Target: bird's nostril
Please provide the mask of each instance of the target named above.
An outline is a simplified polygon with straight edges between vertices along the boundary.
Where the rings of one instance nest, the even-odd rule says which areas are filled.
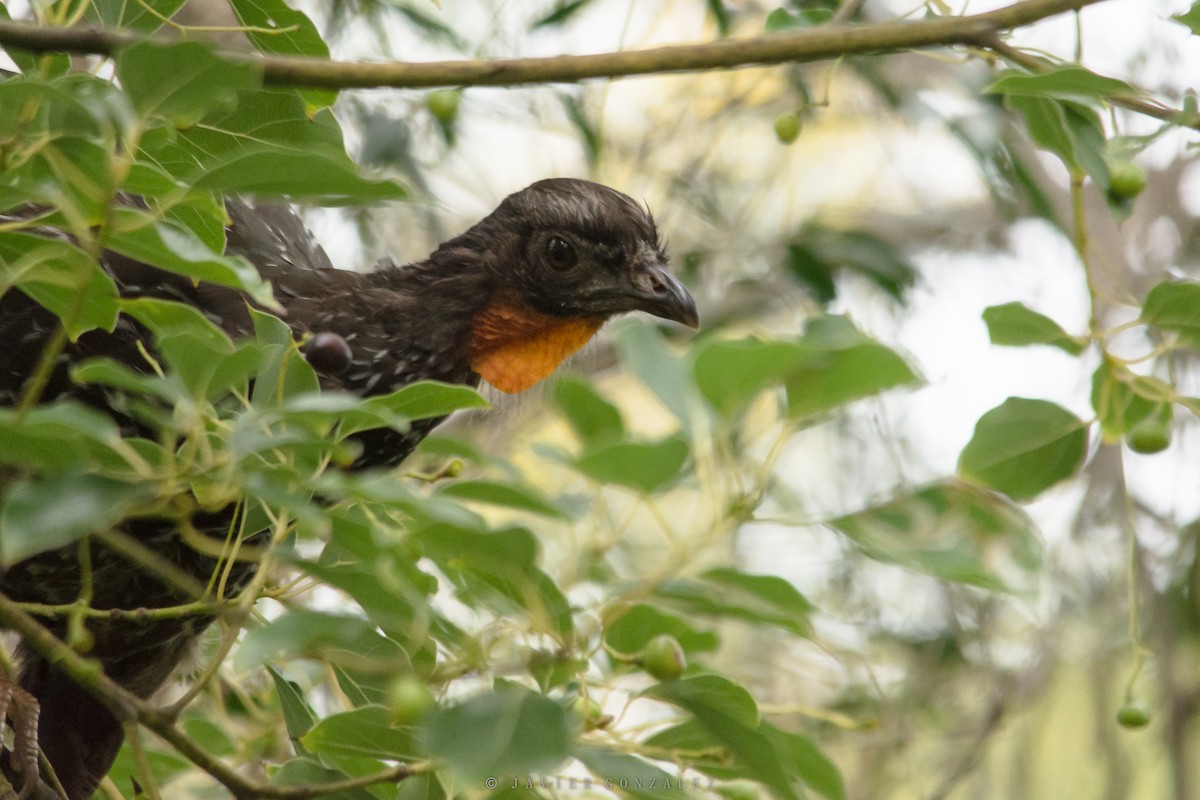
[[[662,293],[667,290],[667,285],[662,276],[656,273],[652,273],[649,280],[651,292],[657,293]]]

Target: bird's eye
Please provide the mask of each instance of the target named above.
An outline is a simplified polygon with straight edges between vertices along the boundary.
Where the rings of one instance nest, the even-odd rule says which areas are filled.
[[[546,252],[549,263],[552,268],[559,271],[565,271],[575,266],[578,259],[575,249],[570,243],[560,236],[553,236],[548,240]]]

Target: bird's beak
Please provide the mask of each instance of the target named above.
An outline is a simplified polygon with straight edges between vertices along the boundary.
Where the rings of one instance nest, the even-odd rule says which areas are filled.
[[[645,266],[636,273],[633,282],[635,288],[633,297],[635,309],[698,329],[700,320],[694,299],[685,287],[660,262]]]

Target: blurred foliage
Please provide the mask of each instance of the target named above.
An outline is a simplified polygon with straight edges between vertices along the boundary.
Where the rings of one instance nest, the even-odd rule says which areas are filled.
[[[900,309],[920,279],[913,243],[859,221],[814,218],[768,243],[769,275],[735,271],[700,234],[685,240],[691,271],[720,322],[684,348],[647,323],[619,327],[614,341],[627,380],[621,392],[565,375],[545,394],[557,429],[524,453],[489,454],[449,438],[428,441],[414,474],[346,473],[356,432],[483,406],[472,390],[423,383],[371,401],[318,391],[315,377],[280,320],[259,312],[253,339],[235,343],[191,309],[163,301],[121,299],[97,259],[105,248],[191,278],[239,288],[270,308],[269,289],[245,262],[224,256],[224,192],[348,207],[410,196],[405,184],[362,175],[347,153],[333,93],[261,87],[254,73],[194,41],[130,46],[106,69],[77,69],[64,57],[9,53],[23,73],[0,80],[0,212],[35,207],[39,213],[0,225],[0,291],[22,291],[59,316],[70,338],[130,315],[155,333],[157,374],[141,374],[100,358],[77,366],[73,379],[106,387],[158,435],[124,439],[110,419],[73,401],[0,412],[0,563],[8,564],[170,507],[186,515],[234,501],[246,508],[245,536],[269,530],[261,578],[248,589],[260,612],[245,620],[214,574],[213,597],[229,624],[209,634],[195,698],[183,714],[182,729],[202,748],[276,786],[306,786],[379,774],[398,761],[413,764],[412,777],[337,793],[352,798],[556,795],[559,771],[590,775],[588,788],[635,796],[890,797],[897,784],[890,752],[926,716],[969,751],[921,759],[939,766],[936,797],[954,793],[1013,703],[1051,683],[1036,651],[1028,665],[1007,653],[1054,646],[1007,634],[1009,601],[1063,578],[1021,503],[1051,496],[1063,484],[1086,495],[1077,524],[1125,532],[1131,560],[1119,542],[1080,542],[1119,553],[1101,583],[1061,590],[1054,604],[1122,608],[1145,592],[1154,611],[1144,642],[1117,637],[1132,655],[1127,707],[1146,651],[1155,649],[1169,696],[1150,709],[1184,732],[1194,728],[1197,608],[1196,524],[1185,529],[1093,476],[1147,420],[1177,435],[1200,407],[1179,382],[1200,343],[1200,282],[1162,276],[1122,298],[1123,318],[1112,324],[1089,247],[1082,192],[1095,185],[1114,220],[1127,217],[1139,192],[1114,192],[1113,171],[1159,137],[1195,121],[1195,109],[1140,139],[1114,135],[1111,99],[1141,94],[1132,84],[1070,65],[959,76],[986,114],[987,134],[939,117],[971,154],[1005,220],[1035,213],[1056,223],[1078,248],[1094,308],[1089,330],[1070,332],[1050,315],[998,296],[980,324],[995,345],[1057,347],[1091,386],[1089,419],[1046,399],[1012,397],[981,416],[958,458],[958,475],[920,476],[830,514],[800,498],[796,445],[825,432],[847,450],[865,435],[857,402],[922,386],[914,361],[838,311],[866,296]],[[437,168],[421,158],[423,125],[437,132],[434,163],[466,145],[460,133],[478,111],[469,89],[413,94],[408,116],[342,103],[367,163],[397,167],[418,189]],[[743,541],[765,525],[792,531],[795,551],[832,541],[837,563],[819,598],[746,564]],[[213,782],[164,744],[148,741],[141,761],[126,747],[110,777],[119,794],[150,785],[169,797],[210,796]],[[232,2],[232,9],[261,52],[326,57],[330,49],[308,16],[279,2]],[[424,3],[341,3],[329,11],[333,28],[363,12],[452,51],[479,52],[491,43]],[[836,4],[800,1],[762,10],[695,0],[715,36],[828,24]],[[808,119],[830,103],[820,75],[793,73],[765,99],[733,94],[715,114],[743,113],[767,132],[780,110]],[[589,90],[552,96],[591,170],[638,151],[608,130]],[[721,169],[674,161],[673,204],[716,226],[726,195],[702,184]],[[861,57],[850,66],[878,103],[906,114],[920,106],[920,87]],[[182,5],[176,0],[135,5],[92,0],[88,20],[149,33]],[[601,3],[540,3],[515,25],[525,32],[569,31]],[[803,674],[775,663],[825,652],[841,659],[831,689],[780,688]],[[1189,787],[1187,742],[1173,742],[1175,796]],[[1162,528],[1153,561],[1130,530],[1147,518]],[[818,619],[857,627],[849,648],[823,637]],[[889,624],[886,615],[927,604],[931,610],[915,628]],[[1126,358],[1113,337],[1134,330],[1147,348]],[[646,648],[667,641],[680,657],[664,666]],[[777,312],[790,301],[804,306],[803,329]],[[1061,162],[1067,184],[1046,177],[1045,153]],[[1117,709],[1092,721],[1103,747]],[[468,460],[463,476],[445,465],[446,452]],[[1035,633],[1051,640],[1067,625],[1057,620]],[[977,686],[999,687],[981,710]],[[1109,790],[1128,781],[1111,765]],[[1104,676],[1099,697],[1125,678]],[[1178,19],[1195,30],[1196,7]]]

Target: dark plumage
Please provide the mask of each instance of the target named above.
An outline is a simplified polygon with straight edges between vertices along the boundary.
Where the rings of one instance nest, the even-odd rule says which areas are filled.
[[[492,215],[437,249],[428,259],[402,268],[386,260],[370,275],[335,270],[290,209],[229,203],[228,253],[244,256],[269,280],[295,336],[309,336],[305,353],[325,386],[365,395],[386,393],[416,380],[430,379],[475,386],[482,377],[504,391],[519,391],[540,380],[614,314],[639,310],[694,326],[698,319],[692,298],[668,272],[653,221],[643,208],[622,193],[586,181],[559,179],[539,182],[505,199]],[[123,741],[119,725],[102,705],[38,655],[22,647],[19,683],[41,703],[40,743],[72,800],[89,797]],[[117,683],[146,698],[162,686],[209,619],[142,621],[106,618],[88,624],[95,641],[90,653]],[[111,253],[103,261],[125,296],[151,296],[191,303],[235,338],[252,330],[244,296],[234,290],[192,282]],[[40,403],[70,396],[112,414],[128,434],[147,434],[110,405],[108,396],[99,389],[70,382],[69,365],[92,356],[106,356],[143,369],[138,346],[153,347],[150,337],[134,320],[123,317],[112,334],[93,330],[68,347],[49,380]],[[0,296],[0,406],[15,404],[45,344],[58,325],[56,318],[17,291]],[[190,599],[118,555],[92,543],[95,609],[160,608]],[[17,601],[60,604],[77,599],[79,572],[76,546],[41,554],[0,570],[0,591]],[[203,583],[215,562],[187,546],[167,520],[147,519],[127,523],[123,531]],[[352,468],[393,466],[401,462],[440,419],[415,423],[409,431],[379,430],[362,434],[362,453]],[[195,518],[198,530],[223,533],[232,521],[233,507]],[[233,585],[244,585],[255,565],[242,562],[233,575]],[[60,637],[66,632],[61,617],[40,620]]]

